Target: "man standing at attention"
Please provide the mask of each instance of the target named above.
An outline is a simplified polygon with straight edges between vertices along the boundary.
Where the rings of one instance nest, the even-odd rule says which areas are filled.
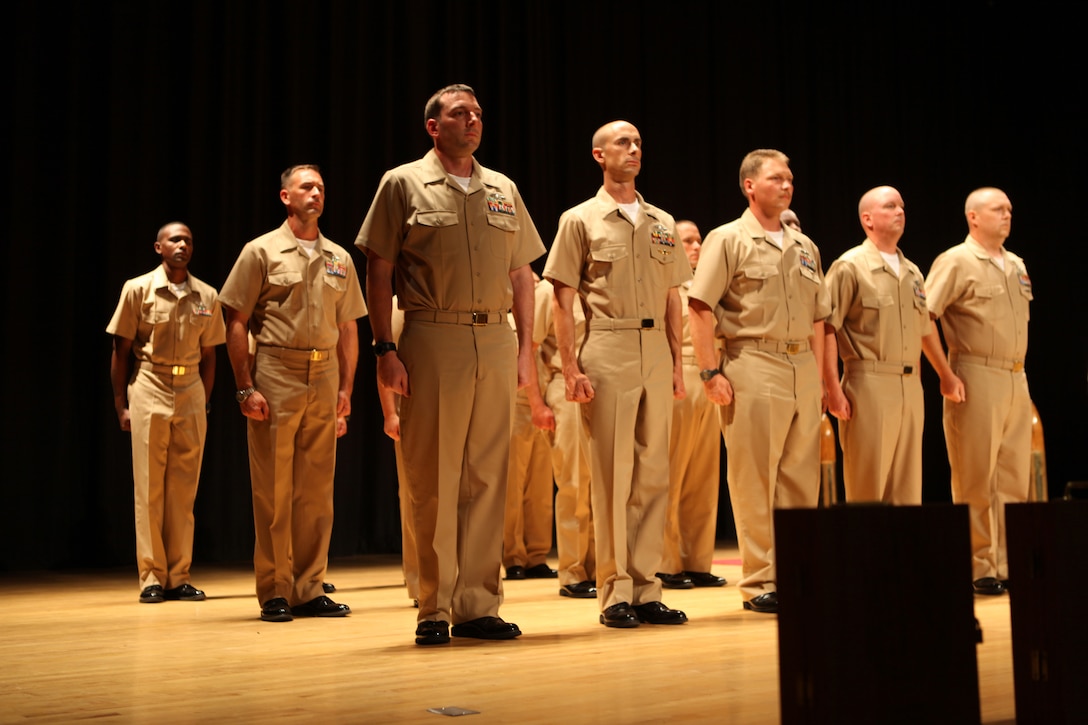
[[[742,560],[742,578],[739,584],[745,609],[765,613],[778,612],[773,517],[775,508],[815,507],[818,501],[820,456],[821,370],[824,319],[831,311],[817,247],[808,237],[781,223],[780,216],[792,200],[793,178],[788,159],[781,151],[765,149],[748,153],[740,167],[740,186],[750,205],[738,219],[710,232],[703,243],[697,274],[689,294],[690,323],[696,355],[708,399],[719,405],[719,420],[727,450],[727,475]],[[716,337],[725,342],[722,359],[716,353]]]
[[[513,181],[480,165],[473,157],[482,135],[482,110],[472,87],[458,83],[437,91],[425,105],[425,127],[435,146],[421,159],[389,171],[383,177],[355,243],[368,254],[367,289],[380,384],[402,396],[400,413],[401,443],[419,562],[419,606],[415,642],[421,645],[446,644],[452,636],[494,640],[518,637],[521,630],[497,616],[502,597],[500,565],[515,390],[533,381],[533,279],[530,265],[545,249]],[[391,320],[394,270],[398,303],[406,318],[399,345],[393,343]],[[516,337],[506,319],[512,307],[516,322]]]
[[[847,502],[880,502],[903,505],[922,504],[922,438],[924,406],[919,367],[924,336],[936,334],[927,310],[924,278],[918,267],[904,256],[897,246],[905,227],[905,206],[900,193],[888,185],[866,191],[859,202],[858,215],[867,238],[833,263],[826,276],[833,310],[825,322],[824,378],[828,387],[828,411],[838,418]],[[838,363],[841,356],[844,371],[840,385]]]
[[[719,587],[726,585],[726,580],[710,572],[714,554],[720,472],[720,430],[718,426],[716,406],[707,399],[699,374],[700,370],[693,352],[688,313],[688,291],[693,283],[689,280],[679,287],[682,315],[682,348],[686,397],[674,401],[672,431],[670,441],[670,477],[669,500],[660,577],[665,588]],[[701,250],[702,237],[697,226],[691,221],[683,220],[676,223],[677,232],[692,270],[697,266]]]
[[[262,621],[287,622],[295,616],[340,617],[350,613],[349,606],[329,600],[323,589],[332,524],[337,418],[349,416],[358,351],[356,320],[367,313],[351,254],[322,235],[317,224],[324,208],[325,186],[318,167],[300,164],[282,172],[280,197],[288,216],[283,225],[245,245],[223,287],[221,299],[227,310],[227,343],[241,411],[248,419],[248,438],[255,530],[254,568]],[[249,357],[247,331],[255,337],[256,351],[252,366]]]
[[[594,135],[591,153],[603,172],[603,185],[594,197],[563,213],[543,275],[555,286],[555,327],[568,399],[584,404],[590,439],[592,508],[595,528],[597,586],[602,625],[627,629],[643,622],[655,624],[683,624],[687,616],[661,603],[661,583],[656,575],[661,559],[669,480],[668,456],[673,396],[684,397],[684,385],[680,351],[681,317],[678,286],[692,276],[679,246],[673,217],[643,200],[634,185],[641,168],[642,140],[636,127],[623,120],[603,125]],[[582,304],[586,314],[586,338],[580,349],[575,348],[574,304]]]
[[[224,324],[216,290],[187,272],[193,248],[192,232],[186,225],[174,222],[161,227],[153,247],[163,262],[151,272],[125,282],[117,308],[105,331],[114,336],[110,370],[115,406],[121,430],[131,432],[135,509],[136,550],[142,603],[160,603],[166,600],[204,601],[205,593],[190,584],[194,526],[193,508],[199,481],[206,430],[206,414],[215,375],[215,346],[225,342]]]
[[[990,187],[973,190],[966,200],[965,212],[969,233],[964,242],[937,256],[926,280],[928,312],[939,321],[949,349],[947,360],[937,335],[926,339],[923,352],[939,374],[944,401],[943,422],[950,465],[953,502],[968,504],[970,512],[974,589],[980,595],[1002,595],[1007,589],[1005,504],[1027,501],[1030,484],[1032,409],[1024,364],[1027,348],[1029,304],[1033,297],[1031,282],[1022,259],[1003,247],[1011,229],[1012,205],[1004,191]]]

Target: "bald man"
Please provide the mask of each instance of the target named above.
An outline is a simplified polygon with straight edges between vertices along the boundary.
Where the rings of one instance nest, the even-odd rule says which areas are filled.
[[[603,184],[595,197],[563,213],[544,272],[555,288],[554,321],[568,399],[583,404],[590,438],[592,508],[595,528],[597,589],[601,623],[608,627],[631,628],[643,623],[680,625],[688,620],[684,612],[666,607],[661,601],[661,583],[656,575],[661,559],[669,476],[668,452],[673,398],[685,395],[680,340],[681,316],[678,286],[692,276],[679,247],[675,223],[670,214],[645,202],[634,186],[641,167],[642,141],[637,128],[624,120],[603,125],[593,136],[592,155],[603,172]],[[574,304],[582,304],[586,318],[585,342],[576,351]]]
[[[967,504],[970,509],[972,560],[975,593],[996,596],[1006,592],[1008,575],[1005,533],[1005,504],[1027,501],[1030,476],[1032,406],[1024,366],[1027,347],[1029,304],[1033,297],[1031,282],[1022,259],[1004,248],[1011,229],[1012,206],[1007,195],[998,188],[984,187],[970,193],[964,207],[969,233],[964,242],[937,256],[926,279],[928,310],[939,322],[948,346],[947,360],[938,338],[926,339],[924,352],[940,376],[944,400],[943,422],[950,465],[953,502]]]
[[[780,213],[780,219],[781,223],[798,232],[802,231],[801,223],[797,214],[792,209],[787,209]]]
[[[831,265],[826,277],[833,311],[825,321],[824,374],[828,391],[828,410],[839,419],[846,501],[920,505],[922,498],[922,475],[921,458],[924,405],[919,366],[924,336],[936,334],[928,313],[922,272],[897,248],[905,227],[905,205],[899,192],[891,186],[880,186],[866,192],[858,203],[858,217],[866,236],[861,244],[849,250]],[[840,384],[838,363],[840,356],[844,365]]]

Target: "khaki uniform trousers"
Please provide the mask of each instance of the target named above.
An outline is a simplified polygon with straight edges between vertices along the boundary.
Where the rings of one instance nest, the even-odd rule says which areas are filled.
[[[1027,501],[1030,484],[1031,430],[1032,421],[1031,402],[1025,373],[959,362],[952,356],[953,371],[964,381],[966,401],[958,404],[944,401],[943,420],[951,472],[953,503],[966,503],[969,507],[973,578],[994,577],[1000,579],[1008,579],[1006,548],[1005,504]]]
[[[402,538],[402,570],[407,591],[408,597],[414,600],[418,600],[419,594],[419,564],[414,529],[413,531],[410,502],[410,495],[403,463],[404,457],[400,440],[395,440],[394,445],[397,471],[398,475],[398,492]]]
[[[136,550],[140,589],[157,584],[169,589],[189,582],[194,534],[193,509],[199,481],[206,430],[205,395],[202,380],[193,365],[193,373],[182,376],[155,373],[137,367],[128,389],[134,487]]]
[[[533,425],[530,405],[517,403],[515,408],[510,449],[510,463],[506,497],[502,564],[507,568],[516,565],[530,567],[545,563],[552,544],[553,504],[553,481],[548,439]]]
[[[661,572],[675,574],[683,571],[709,572],[713,561],[720,477],[720,451],[721,443],[716,406],[707,399],[698,366],[684,364],[684,378],[687,395],[684,399],[674,401],[673,424],[670,441],[668,515],[665,530]]]
[[[819,429],[821,413],[821,384],[815,358],[811,351],[792,356],[744,348],[729,350],[725,372],[734,390],[734,403],[720,408],[719,416],[727,451],[727,476],[742,561],[742,577],[738,585],[745,601],[776,589],[776,572],[773,513],[776,508],[816,507],[818,500],[820,460],[819,453]]]
[[[322,596],[333,517],[333,493],[336,451],[335,425],[339,383],[338,363],[335,351],[329,351],[325,360],[310,360],[310,352],[258,346],[255,361],[255,385],[269,402],[269,419],[262,421],[247,419],[255,534],[254,563],[257,596],[261,603],[280,596],[294,606]]]
[[[661,600],[661,581],[655,576],[660,564],[668,494],[668,445],[672,421],[672,360],[664,330],[589,330],[580,361],[596,392],[593,400],[583,406],[590,435],[592,508],[594,512],[598,601],[601,610],[623,601],[635,605]]]
[[[917,370],[911,375],[892,374],[851,369],[849,361],[842,382],[844,392],[852,406],[852,419],[839,421],[840,442],[843,453],[844,486],[847,502],[880,502],[898,505],[920,505],[922,501],[922,435],[924,419],[924,402],[920,377]]]
[[[566,399],[565,380],[561,373],[556,373],[547,384],[544,399],[555,415],[555,430],[551,435],[552,468],[556,486],[554,509],[559,584],[563,586],[596,580],[596,558],[591,506],[589,439],[583,420],[581,404]]]
[[[514,398],[517,385],[517,341],[507,323],[477,326],[408,320],[398,350],[408,372],[410,395],[401,400],[401,441],[419,564],[419,621],[432,620],[459,623],[486,616],[497,616],[502,597],[500,568]]]

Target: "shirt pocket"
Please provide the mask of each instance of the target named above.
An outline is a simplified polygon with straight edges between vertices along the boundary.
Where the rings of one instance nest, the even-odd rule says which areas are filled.
[[[776,280],[780,273],[778,266],[762,264],[753,264],[740,268],[735,283],[735,295],[740,296],[751,293],[756,294],[763,292],[771,280]]]
[[[268,287],[266,299],[269,304],[286,309],[294,309],[302,307],[304,294],[302,288],[303,275],[299,272],[287,269],[277,269],[273,266],[268,273]]]
[[[488,234],[487,247],[492,255],[507,262],[507,267],[512,255],[512,251],[515,237],[520,228],[520,223],[516,216],[499,213],[490,213],[486,215],[488,226]]]
[[[618,269],[624,267],[627,263],[629,255],[627,247],[623,245],[607,244],[590,248],[589,254],[589,263],[586,270],[586,274],[590,282],[600,286],[611,286],[615,281],[618,273]]]
[[[459,223],[457,210],[430,209],[417,211],[411,223],[405,246],[409,246],[418,251],[419,256],[429,259],[438,259],[464,254],[463,239],[455,239],[457,235],[450,233]],[[459,240],[462,245],[459,249],[456,245]]]

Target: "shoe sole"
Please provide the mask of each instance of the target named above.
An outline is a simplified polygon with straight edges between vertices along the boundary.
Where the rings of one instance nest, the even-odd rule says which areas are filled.
[[[165,599],[161,597],[145,598],[142,597],[139,599],[140,603],[149,603],[154,604],[161,603],[165,601]]]
[[[447,635],[443,637],[417,637],[415,640],[415,644],[423,646],[438,645],[449,644],[451,640],[449,636]]]
[[[507,633],[499,633],[493,634],[489,633],[477,632],[467,633],[463,631],[452,630],[450,635],[454,637],[486,640],[503,640],[514,639],[523,633],[519,630]]]
[[[744,602],[743,606],[745,610],[752,611],[757,613],[772,614],[777,614],[779,609],[773,608],[757,607],[752,605],[748,602]]]
[[[184,597],[164,597],[166,601],[205,601],[207,596],[201,595],[202,596]]]
[[[583,599],[597,599],[597,592],[573,593],[566,589],[560,587],[559,592],[560,596]]]
[[[262,614],[260,618],[262,621],[269,622],[286,622],[293,621],[293,616],[289,614],[275,615],[266,615]]]

